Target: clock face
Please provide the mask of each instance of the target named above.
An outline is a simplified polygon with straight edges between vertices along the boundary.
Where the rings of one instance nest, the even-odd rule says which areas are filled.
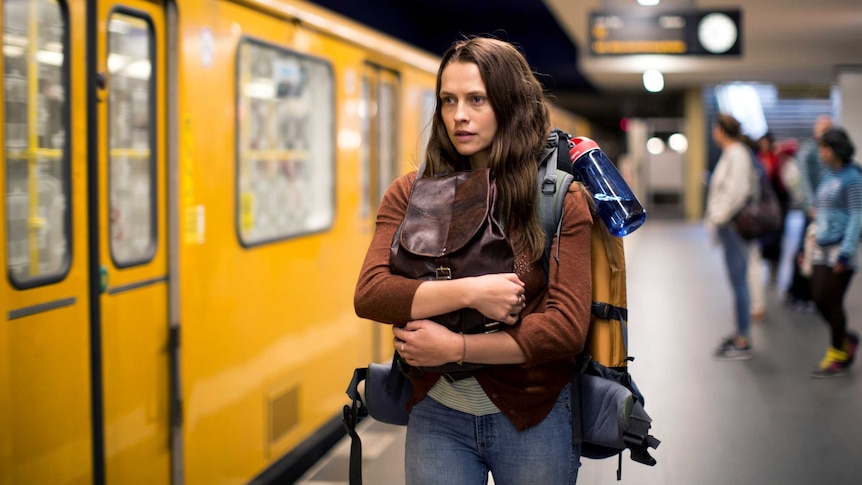
[[[702,18],[698,25],[697,32],[698,39],[702,46],[708,51],[714,54],[720,54],[728,51],[736,42],[738,36],[737,27],[731,18],[725,14],[721,13],[710,13]]]

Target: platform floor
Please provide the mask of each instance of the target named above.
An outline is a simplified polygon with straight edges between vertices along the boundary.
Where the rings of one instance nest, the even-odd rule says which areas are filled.
[[[767,289],[767,318],[753,325],[754,358],[747,361],[716,361],[711,355],[721,339],[733,331],[731,294],[718,245],[712,244],[702,224],[657,220],[651,221],[626,238],[630,327],[630,352],[636,359],[629,367],[645,397],[647,410],[654,419],[652,433],[663,442],[653,455],[659,462],[652,468],[632,462],[624,452],[622,482],[616,482],[617,459],[583,460],[578,485],[626,483],[644,485],[754,485],[862,484],[862,368],[858,364],[844,377],[814,380],[806,375],[824,354],[828,341],[828,330],[817,314],[794,311],[783,303],[779,290]],[[403,485],[404,428],[385,425],[368,420],[360,428],[364,451],[364,484],[369,485]],[[298,482],[305,485],[347,484],[349,439],[344,439]],[[862,332],[862,284],[856,276],[845,301],[850,327]],[[785,270],[779,277],[783,284],[790,276]],[[789,237],[799,226],[795,220]]]

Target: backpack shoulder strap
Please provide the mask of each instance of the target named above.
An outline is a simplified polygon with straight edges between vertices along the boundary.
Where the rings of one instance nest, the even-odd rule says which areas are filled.
[[[555,128],[549,136],[547,144],[539,163],[538,190],[538,207],[540,219],[545,235],[544,257],[542,259],[542,266],[547,279],[549,272],[549,264],[550,252],[554,235],[559,233],[564,199],[569,186],[574,180],[574,175],[558,167],[566,167],[568,163],[568,154],[566,150],[560,150],[559,146],[567,141],[567,134]]]
[[[552,244],[554,237],[559,235],[561,225],[562,213],[565,196],[569,186],[573,182],[574,178],[572,174],[561,170],[548,169],[542,179],[541,191],[539,195],[539,207],[541,223],[545,234],[545,242],[544,255],[542,259],[542,266],[547,278],[549,272],[549,263]],[[557,254],[557,261],[560,261]]]

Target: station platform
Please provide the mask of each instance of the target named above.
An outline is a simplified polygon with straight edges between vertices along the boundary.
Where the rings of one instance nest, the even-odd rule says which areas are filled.
[[[652,432],[662,443],[652,454],[658,462],[653,468],[633,462],[624,451],[621,482],[616,481],[617,458],[598,460],[582,459],[578,484],[698,485],[759,484],[803,485],[814,484],[849,485],[862,483],[862,364],[858,363],[845,376],[828,379],[812,379],[807,374],[824,355],[830,337],[827,326],[816,313],[800,311],[783,303],[783,291],[768,287],[766,319],[752,323],[754,357],[746,361],[718,361],[712,355],[722,339],[733,332],[732,297],[719,246],[712,242],[702,223],[653,219],[625,239],[627,255],[630,354],[636,358],[629,368],[645,397],[646,410],[653,418]],[[404,428],[364,420],[359,430],[363,446],[364,485],[403,485]],[[344,439],[297,483],[305,485],[347,485],[350,439]],[[855,276],[845,301],[850,327],[862,333],[862,280]],[[801,216],[788,224],[787,244],[793,244],[800,228]],[[779,275],[779,288],[790,278],[785,267]]]

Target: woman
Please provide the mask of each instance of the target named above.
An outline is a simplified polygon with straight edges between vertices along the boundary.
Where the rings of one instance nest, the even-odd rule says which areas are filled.
[[[831,330],[831,344],[819,365],[812,371],[811,376],[818,378],[839,376],[844,374],[853,361],[859,340],[857,333],[848,330],[843,301],[853,275],[859,266],[857,251],[862,223],[862,176],[859,168],[852,160],[855,149],[844,129],[833,128],[822,135],[819,144],[819,155],[826,169],[817,189],[815,199],[815,222],[816,228],[815,243],[811,258],[812,270],[811,283],[812,297],[821,316],[826,320]]]
[[[756,173],[751,151],[741,140],[740,123],[731,115],[720,113],[713,124],[712,135],[715,142],[721,148],[722,152],[710,179],[706,213],[706,225],[715,232],[722,247],[734,298],[734,309],[736,321],[736,332],[721,343],[715,354],[715,358],[727,360],[743,360],[751,358],[750,325],[750,297],[747,278],[747,268],[750,250],[748,242],[740,235],[733,223],[733,218],[742,208],[751,193],[756,190]]]
[[[777,284],[779,263],[781,256],[784,233],[784,221],[788,212],[789,196],[781,178],[782,160],[776,151],[774,136],[769,131],[758,139],[758,158],[765,171],[765,175],[778,198],[781,207],[782,219],[782,226],[779,232],[760,241],[762,259],[768,262],[769,270],[769,285],[773,287]]]
[[[575,183],[566,195],[560,236],[553,242],[566,271],[552,262],[547,279],[540,263],[544,248],[544,233],[536,214],[537,162],[550,130],[549,109],[541,87],[523,56],[511,44],[490,38],[473,38],[456,42],[444,54],[437,76],[437,100],[427,152],[424,178],[439,173],[489,168],[497,183],[497,204],[515,255],[514,272],[448,280],[420,281],[391,274],[388,254],[394,234],[404,216],[415,172],[394,180],[383,199],[377,215],[377,226],[357,284],[354,303],[358,316],[393,325],[395,349],[413,369],[408,376],[413,385],[406,442],[406,484],[413,485],[485,484],[490,470],[497,485],[530,483],[575,484],[580,463],[580,447],[572,446],[569,379],[574,367],[574,357],[582,351],[588,327],[591,295],[590,256],[591,213],[583,187]],[[505,325],[496,333],[466,335],[453,332],[427,318],[470,307]],[[470,377],[453,381],[437,373],[417,371],[416,366],[429,367],[455,362],[488,364]]]

